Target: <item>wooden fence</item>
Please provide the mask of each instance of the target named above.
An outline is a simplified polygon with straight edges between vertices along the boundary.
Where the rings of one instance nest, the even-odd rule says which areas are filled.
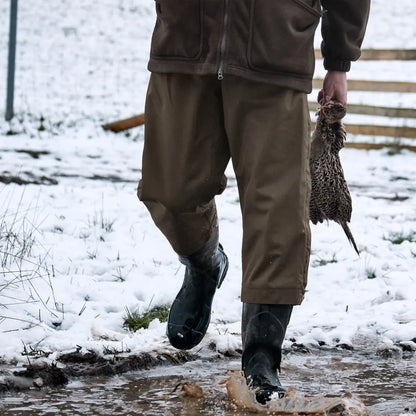
[[[416,60],[416,49],[363,49],[361,53],[360,60]],[[320,49],[316,49],[315,54],[317,59],[322,58]]]
[[[348,133],[367,136],[381,136],[389,138],[397,138],[416,139],[416,127],[404,126],[391,126],[371,124],[352,124],[348,123],[346,126]],[[416,82],[390,81],[348,80],[348,90],[353,91],[391,92],[404,93],[416,93]],[[354,114],[392,118],[412,119],[416,119],[416,108],[406,108],[377,106],[361,104],[348,104],[348,113]],[[360,60],[386,60],[407,61],[412,60],[416,61],[416,50],[410,49],[396,49],[392,50],[384,49],[363,49]],[[129,118],[104,125],[103,129],[119,132],[140,125],[144,123],[144,115],[140,114]],[[346,142],[346,147],[351,147],[363,149],[377,149],[394,146],[416,151],[416,146],[400,144],[396,140],[396,143],[382,143],[350,142]],[[324,79],[316,78],[313,81],[313,88],[321,88]],[[316,111],[319,105],[314,102],[310,102],[309,107],[311,111]],[[320,50],[315,50],[316,57],[320,58],[321,54]]]
[[[347,142],[345,147],[351,147],[363,149],[379,149],[393,146],[416,151],[416,145],[409,145],[401,144],[397,141],[392,143],[390,138],[401,139],[399,138],[416,139],[416,127],[404,126],[392,126],[372,124],[353,124],[347,123],[346,128],[348,133],[369,136],[382,136],[390,139],[390,142],[382,143],[352,142]],[[348,85],[349,91],[395,92],[400,93],[416,93],[416,82],[388,81],[349,80]],[[416,119],[416,108],[410,108],[389,107],[360,104],[348,104],[348,114],[354,114],[392,118],[412,119]],[[397,49],[393,50],[383,49],[364,49],[362,53],[360,60],[386,60],[405,61],[416,60],[416,50],[404,49]],[[323,80],[316,77],[313,81],[313,88],[321,88]],[[318,103],[310,102],[309,105],[311,111],[316,111],[318,107]],[[321,51],[316,49],[315,53],[318,59],[321,57]]]

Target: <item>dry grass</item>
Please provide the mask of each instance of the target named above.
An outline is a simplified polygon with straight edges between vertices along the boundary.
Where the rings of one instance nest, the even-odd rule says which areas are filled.
[[[45,313],[54,319],[61,320],[63,312],[58,312],[52,282],[55,275],[53,266],[49,264],[49,252],[41,244],[39,240],[41,233],[39,229],[42,222],[39,217],[39,210],[36,201],[23,210],[24,190],[17,203],[12,208],[13,194],[3,199],[3,203],[0,207],[0,326],[4,321],[8,320],[16,323],[16,330],[21,329],[25,323],[27,328],[39,325]],[[0,191],[0,195],[5,193],[5,188]],[[15,330],[7,326],[7,331]]]

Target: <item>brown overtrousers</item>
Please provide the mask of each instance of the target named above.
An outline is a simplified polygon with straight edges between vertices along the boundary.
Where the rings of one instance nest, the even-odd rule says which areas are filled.
[[[156,224],[167,238],[175,251],[181,255],[189,255],[200,249],[208,240],[217,225],[217,216],[214,197],[225,189],[226,181],[224,172],[231,156],[238,186],[243,223],[242,268],[242,301],[250,303],[277,304],[301,304],[305,291],[310,250],[309,208],[310,186],[309,162],[310,142],[310,123],[306,93],[232,76],[226,76],[220,81],[214,76],[152,73],[148,89],[145,112],[145,139],[143,155],[142,176],[138,190],[139,199],[144,202]]]

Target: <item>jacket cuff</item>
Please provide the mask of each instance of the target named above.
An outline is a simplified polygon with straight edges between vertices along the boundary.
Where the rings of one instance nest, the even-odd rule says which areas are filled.
[[[351,62],[349,61],[342,60],[330,58],[328,57],[324,57],[323,65],[326,70],[330,70],[337,71],[347,72],[350,70],[351,66]]]

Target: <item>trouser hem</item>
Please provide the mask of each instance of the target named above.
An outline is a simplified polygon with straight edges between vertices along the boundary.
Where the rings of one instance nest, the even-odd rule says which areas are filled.
[[[262,289],[250,287],[244,287],[242,290],[242,294],[241,298],[242,302],[248,303],[267,304],[280,304],[299,305],[302,303],[304,296],[304,290],[299,288],[287,289],[278,289],[262,288]]]

